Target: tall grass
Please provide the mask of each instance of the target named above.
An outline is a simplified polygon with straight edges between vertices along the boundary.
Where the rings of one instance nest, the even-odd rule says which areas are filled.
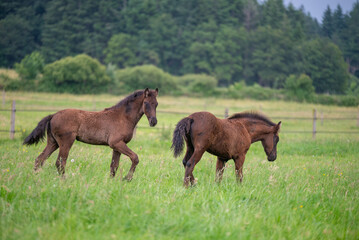
[[[114,180],[109,177],[111,154],[111,149],[107,147],[87,145],[79,142],[75,143],[70,153],[66,168],[66,178],[59,177],[54,166],[57,151],[48,159],[41,171],[35,174],[33,170],[34,160],[46,143],[28,147],[21,146],[22,135],[17,133],[14,141],[9,140],[7,134],[0,134],[0,225],[1,239],[218,239],[358,239],[359,205],[358,200],[359,164],[357,160],[359,155],[359,135],[318,134],[317,139],[313,140],[310,134],[294,134],[287,131],[297,129],[306,130],[311,128],[311,121],[283,120],[281,139],[278,145],[278,159],[274,162],[268,162],[260,143],[253,144],[248,152],[244,166],[244,182],[239,186],[235,180],[233,162],[228,162],[221,185],[214,182],[216,157],[206,153],[195,169],[194,174],[198,181],[195,187],[187,189],[182,188],[184,170],[180,159],[174,159],[170,151],[171,139],[167,132],[184,114],[171,114],[160,112],[165,110],[178,111],[196,111],[205,110],[220,114],[229,106],[231,113],[248,109],[260,109],[269,116],[310,116],[313,106],[332,116],[350,116],[357,109],[279,102],[267,102],[159,97],[158,124],[157,128],[138,128],[136,136],[128,146],[139,155],[140,161],[132,182],[120,181],[130,168],[130,159],[121,155],[120,167]],[[94,98],[97,109],[113,105],[121,99],[108,96],[85,96],[9,93],[8,97],[17,100],[18,109],[57,108],[76,107],[86,109],[94,109]],[[17,112],[17,125],[29,133],[48,112]],[[318,126],[319,130],[345,130],[358,131],[355,121],[330,121]],[[1,128],[9,121],[9,112],[0,112]],[[147,119],[142,119],[139,126],[148,126]]]

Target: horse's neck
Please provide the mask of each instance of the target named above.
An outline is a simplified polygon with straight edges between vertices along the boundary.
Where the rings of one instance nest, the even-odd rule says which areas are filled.
[[[129,103],[129,105],[125,105],[120,108],[117,110],[120,115],[124,115],[129,125],[130,125],[134,128],[137,124],[143,115],[144,113],[142,109],[142,100],[139,100]]]
[[[241,122],[247,130],[251,138],[251,141],[252,143],[263,140],[264,136],[265,135],[271,131],[270,126],[260,122],[254,122],[250,120],[243,119]]]

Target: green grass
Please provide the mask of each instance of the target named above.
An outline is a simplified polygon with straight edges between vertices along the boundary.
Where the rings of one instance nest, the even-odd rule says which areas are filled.
[[[173,125],[186,114],[157,113],[159,122],[156,128],[138,128],[136,136],[129,145],[139,156],[140,160],[132,182],[120,181],[130,168],[130,160],[122,155],[118,174],[113,180],[108,176],[112,151],[109,147],[88,145],[76,142],[71,150],[66,169],[66,179],[59,177],[55,167],[56,151],[47,161],[41,171],[35,174],[33,170],[34,159],[44,147],[45,143],[29,147],[22,146],[22,138],[34,128],[39,120],[52,112],[16,112],[16,129],[25,133],[17,133],[15,140],[9,140],[8,133],[0,133],[0,210],[1,218],[0,229],[1,239],[293,239],[359,239],[359,233],[359,185],[359,134],[318,134],[314,141],[311,134],[295,134],[288,131],[304,130],[310,132],[312,121],[284,119],[278,149],[278,159],[274,162],[268,162],[260,143],[253,144],[247,155],[244,167],[244,181],[240,186],[235,182],[234,163],[229,161],[221,185],[214,183],[216,158],[206,153],[195,169],[194,174],[199,181],[195,187],[187,189],[182,188],[184,170],[180,159],[174,159],[169,148]],[[323,112],[324,116],[337,117],[356,117],[357,108],[345,108],[283,102],[262,102],[247,100],[232,100],[159,97],[159,111],[191,112],[205,110],[221,115],[227,106],[231,113],[246,110],[261,110],[275,121],[282,120],[276,117],[311,117],[313,107]],[[114,105],[120,98],[106,95],[96,96],[80,96],[48,94],[7,93],[6,108],[10,107],[10,100],[16,99],[18,109],[59,109],[72,107],[85,109],[102,108]],[[355,120],[337,121],[325,120],[323,126],[318,122],[318,131],[359,131]],[[0,112],[0,129],[9,129],[10,112]],[[142,119],[139,126],[148,126],[147,119]]]

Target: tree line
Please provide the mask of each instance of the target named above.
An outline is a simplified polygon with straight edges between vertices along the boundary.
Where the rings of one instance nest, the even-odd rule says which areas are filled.
[[[63,58],[85,54],[97,60],[108,68],[115,67],[120,69],[142,65],[154,65],[173,75],[204,74],[215,78],[218,85],[227,87],[242,82],[248,85],[256,84],[277,89],[285,88],[288,77],[295,76],[298,80],[304,73],[311,81],[316,93],[344,94],[357,92],[359,88],[359,5],[358,0],[349,13],[344,13],[339,5],[333,10],[328,7],[323,14],[323,21],[321,25],[302,8],[297,9],[292,5],[285,6],[282,0],[270,0],[260,3],[256,0],[126,0],[100,0],[74,1],[52,0],[8,0],[0,2],[0,66],[10,68],[22,62],[33,53],[40,54],[41,58],[32,56],[32,59],[44,58],[44,64],[50,64]]]

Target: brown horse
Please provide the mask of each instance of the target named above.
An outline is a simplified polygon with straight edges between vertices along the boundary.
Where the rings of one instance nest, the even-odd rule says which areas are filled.
[[[213,114],[206,112],[196,112],[178,122],[173,134],[172,147],[175,157],[179,156],[183,149],[183,139],[186,141],[187,149],[183,162],[185,169],[184,186],[188,187],[189,183],[194,184],[194,180],[193,171],[195,166],[200,160],[205,151],[217,156],[216,179],[219,183],[222,179],[225,163],[230,159],[235,160],[235,168],[237,180],[241,182],[243,177],[242,170],[246,154],[251,144],[258,141],[261,141],[269,161],[274,161],[278,155],[276,149],[279,139],[278,134],[282,123],[275,124],[266,117],[256,113],[238,113],[226,119],[218,119]]]
[[[112,176],[114,177],[119,165],[120,154],[124,154],[130,158],[132,162],[131,167],[125,179],[131,180],[136,167],[139,162],[138,156],[126,145],[132,138],[135,126],[144,114],[147,116],[150,126],[154,127],[157,123],[156,113],[158,89],[154,90],[147,89],[137,91],[125,98],[113,107],[107,108],[102,111],[96,112],[85,111],[74,109],[66,109],[43,118],[29,136],[25,139],[23,144],[29,145],[36,144],[43,139],[47,129],[47,145],[41,154],[36,158],[34,169],[35,171],[44,164],[45,160],[59,147],[59,152],[56,163],[59,174],[64,174],[66,163],[70,149],[75,140],[96,145],[109,145],[113,150],[112,161],[110,167]]]

